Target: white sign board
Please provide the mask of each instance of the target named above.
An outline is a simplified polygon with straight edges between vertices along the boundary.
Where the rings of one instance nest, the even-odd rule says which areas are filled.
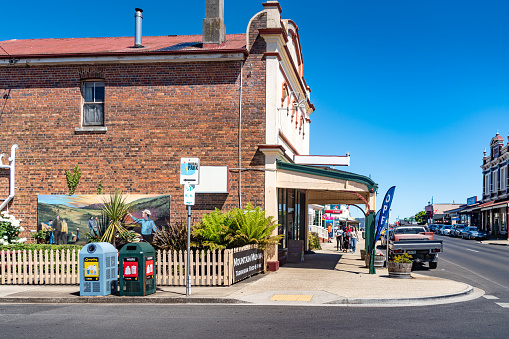
[[[196,193],[229,193],[229,175],[228,166],[200,166],[200,184],[196,184]]]
[[[184,187],[184,204],[187,205],[191,205],[191,206],[195,204],[195,185],[188,184],[186,183]]]
[[[200,162],[199,158],[181,158],[180,173],[180,184],[187,184],[198,185],[200,180],[200,174],[199,176],[200,170]]]

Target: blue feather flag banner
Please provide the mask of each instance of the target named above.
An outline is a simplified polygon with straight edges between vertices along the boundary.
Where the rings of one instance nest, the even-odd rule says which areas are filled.
[[[385,225],[387,221],[395,190],[395,186],[392,186],[387,192],[383,201],[382,207],[380,211],[380,215],[379,219],[377,223],[377,228],[375,240],[375,245],[379,238],[380,238],[381,232]]]

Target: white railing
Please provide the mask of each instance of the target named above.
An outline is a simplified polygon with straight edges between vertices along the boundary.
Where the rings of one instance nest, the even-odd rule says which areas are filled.
[[[314,225],[309,225],[309,232],[316,233],[317,233],[319,238],[326,239],[328,239],[328,230],[322,227]]]

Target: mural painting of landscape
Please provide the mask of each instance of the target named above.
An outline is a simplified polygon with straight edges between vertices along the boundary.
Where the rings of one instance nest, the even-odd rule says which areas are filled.
[[[72,238],[72,234],[76,234],[79,227],[80,240],[76,244],[84,244],[88,242],[87,234],[89,234],[88,221],[91,217],[98,217],[100,220],[102,216],[101,209],[104,200],[109,201],[109,195],[38,195],[38,230],[41,229],[41,223],[48,224],[50,220],[55,220],[57,215],[62,219],[66,220],[68,227],[68,242],[73,243]],[[133,203],[132,214],[135,218],[142,218],[142,211],[146,209],[151,210],[151,217],[159,229],[167,225],[170,220],[170,195],[126,195],[126,203]],[[133,230],[140,233],[140,229],[139,224],[133,224]],[[128,223],[132,221],[129,216],[126,218]]]

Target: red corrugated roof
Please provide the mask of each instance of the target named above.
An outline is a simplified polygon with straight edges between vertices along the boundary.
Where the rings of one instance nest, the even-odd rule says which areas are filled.
[[[43,56],[71,55],[76,54],[87,54],[94,55],[122,53],[128,54],[159,53],[173,53],[185,51],[208,52],[226,50],[234,50],[245,49],[246,39],[246,34],[231,34],[226,36],[226,43],[219,45],[210,45],[202,46],[202,35],[156,36],[144,36],[142,42],[144,48],[131,48],[134,44],[134,37],[79,38],[45,39],[12,40],[0,41],[0,45],[12,56],[18,57]],[[0,58],[8,57],[6,53],[0,49]]]

